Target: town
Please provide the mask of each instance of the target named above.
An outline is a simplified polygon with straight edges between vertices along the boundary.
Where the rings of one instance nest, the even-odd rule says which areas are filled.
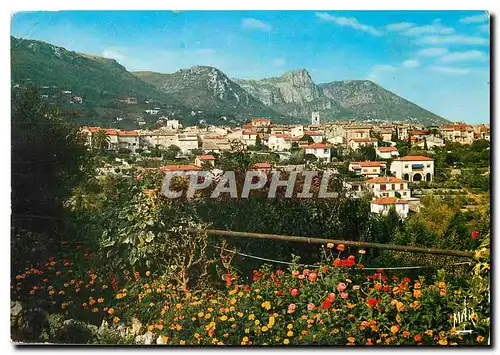
[[[251,169],[267,173],[275,171],[304,171],[311,163],[337,173],[344,171],[346,179],[345,186],[349,189],[351,197],[357,198],[370,193],[373,199],[370,203],[372,213],[387,213],[392,206],[403,219],[410,213],[419,211],[420,199],[412,195],[410,185],[433,181],[435,174],[435,161],[426,154],[436,148],[444,148],[447,141],[467,146],[478,140],[490,141],[490,129],[488,125],[470,125],[459,122],[450,125],[427,127],[421,125],[404,123],[400,124],[370,125],[347,121],[321,123],[319,112],[313,112],[309,124],[297,125],[279,125],[266,118],[257,118],[241,127],[212,126],[201,128],[195,126],[183,127],[178,120],[161,119],[164,125],[156,130],[133,130],[105,129],[98,127],[82,127],[81,131],[86,134],[88,147],[102,149],[107,152],[142,157],[146,161],[152,152],[170,152],[170,161],[176,164],[160,165],[163,160],[156,158],[159,171],[188,173],[208,169],[219,175],[223,173],[219,168],[216,157],[221,153],[237,151],[259,157],[261,161],[254,164]],[[413,151],[421,152],[417,155],[401,155],[396,142],[403,143]],[[102,172],[113,172],[117,161],[102,168]],[[122,160],[117,159],[123,173]],[[360,159],[346,160],[357,155]]]

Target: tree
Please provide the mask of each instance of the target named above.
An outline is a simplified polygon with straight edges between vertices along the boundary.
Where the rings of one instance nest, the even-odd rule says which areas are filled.
[[[92,148],[102,154],[108,149],[109,145],[110,138],[106,134],[104,130],[100,129],[92,134]]]
[[[181,151],[181,150],[178,146],[174,145],[170,145],[166,150],[163,156],[165,160],[174,160]]]
[[[427,151],[428,149],[428,147],[426,137],[424,137],[424,145],[423,149]]]
[[[307,135],[305,135],[299,140],[302,141],[307,141],[309,145],[310,144],[314,144],[314,141],[312,137]]]
[[[258,151],[263,149],[263,145],[261,139],[259,135],[257,135],[255,143],[255,150],[259,150]]]
[[[25,231],[29,230],[39,236],[38,240],[48,253],[59,244],[55,241],[63,227],[64,204],[74,187],[83,181],[87,181],[88,174],[93,171],[92,158],[85,145],[86,139],[77,127],[72,126],[61,119],[56,111],[51,109],[41,100],[38,89],[30,87],[26,89],[13,90],[11,102],[11,154],[12,172],[11,189],[12,228],[13,235],[12,250],[16,252],[16,262],[35,261],[38,256],[33,254],[38,253],[37,244],[28,238]],[[19,234],[19,240],[14,236]],[[22,249],[25,245],[29,249]],[[44,252],[40,252],[40,258]]]
[[[291,146],[290,152],[293,153],[300,151],[300,148],[298,142],[293,142]]]
[[[369,161],[375,161],[377,156],[376,153],[375,148],[372,146],[363,146],[359,148],[360,155],[362,156],[364,160]]]

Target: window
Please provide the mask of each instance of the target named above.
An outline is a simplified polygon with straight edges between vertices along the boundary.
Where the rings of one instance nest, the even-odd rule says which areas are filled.
[[[377,172],[377,169],[373,168],[375,169],[372,169],[372,172]]]
[[[329,150],[328,149],[324,149],[324,153],[327,154],[328,154]]]
[[[363,172],[366,173],[368,172],[368,169],[363,169]]]
[[[432,166],[429,164],[427,164],[427,168],[430,168]]]
[[[391,187],[392,190],[395,190],[395,184],[392,184]]]
[[[386,189],[386,185],[385,184],[381,184],[380,186],[380,190],[385,191]]]
[[[400,190],[403,190],[404,188],[404,184],[400,184]]]
[[[408,168],[408,164],[405,164],[404,167],[407,168]]]
[[[407,192],[403,192],[403,196],[406,196],[407,194]]]

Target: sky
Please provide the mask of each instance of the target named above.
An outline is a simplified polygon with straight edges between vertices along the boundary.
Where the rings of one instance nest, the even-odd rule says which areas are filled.
[[[257,79],[278,76],[289,70],[306,68],[316,84],[342,80],[368,79],[425,108],[449,120],[473,123],[489,123],[490,116],[490,42],[488,13],[480,11],[320,11],[94,11],[18,12],[12,16],[11,34],[16,37],[41,40],[73,51],[113,58],[131,71],[147,70],[168,73],[196,65],[214,66],[232,78]]]

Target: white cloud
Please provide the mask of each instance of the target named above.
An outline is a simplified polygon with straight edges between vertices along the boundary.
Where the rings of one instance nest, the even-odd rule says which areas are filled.
[[[324,12],[320,13],[316,13],[316,17],[317,17],[325,21],[332,22],[340,26],[344,26],[352,28],[356,30],[368,33],[375,36],[381,36],[383,33],[372,26],[359,23],[357,19],[352,17],[348,18],[349,17],[334,16]]]
[[[439,47],[432,47],[430,48],[426,48],[421,50],[417,53],[419,56],[430,57],[434,57],[441,56],[447,53],[448,51],[448,49],[447,48]]]
[[[273,60],[272,65],[277,67],[281,67],[285,65],[285,60],[282,58],[277,58]]]
[[[471,36],[459,35],[452,36],[426,36],[420,41],[424,44],[438,45],[443,44],[452,44],[475,45],[488,45],[489,41],[487,38]]]
[[[468,73],[469,71],[469,69],[464,69],[451,67],[439,66],[432,66],[428,68],[433,71],[447,74],[456,75],[464,75]]]
[[[242,27],[248,29],[253,29],[268,32],[272,30],[272,26],[254,18],[244,18],[242,21]]]
[[[372,67],[369,74],[367,75],[367,79],[375,81],[376,80],[381,76],[381,74],[389,72],[393,72],[397,70],[397,66],[383,64],[373,65]]]
[[[488,13],[483,13],[485,14],[482,14],[466,17],[459,20],[460,23],[468,24],[475,23],[481,23],[486,21],[489,17]]]
[[[102,56],[106,58],[111,58],[117,60],[122,60],[126,57],[125,56],[121,50],[117,48],[107,48],[102,52]]]
[[[409,36],[418,36],[426,34],[441,35],[447,35],[455,33],[455,29],[450,27],[446,27],[437,22],[435,22],[431,25],[415,26],[410,28],[403,33]]]
[[[440,58],[440,61],[447,62],[467,61],[476,60],[488,60],[488,57],[489,58],[487,54],[481,51],[475,50],[469,50],[471,51],[453,52],[448,54]]]
[[[401,65],[406,68],[414,68],[420,66],[420,64],[418,60],[404,60]]]
[[[390,31],[402,31],[407,30],[415,25],[412,23],[404,22],[400,22],[402,23],[396,23],[390,24],[386,26],[386,29]]]

